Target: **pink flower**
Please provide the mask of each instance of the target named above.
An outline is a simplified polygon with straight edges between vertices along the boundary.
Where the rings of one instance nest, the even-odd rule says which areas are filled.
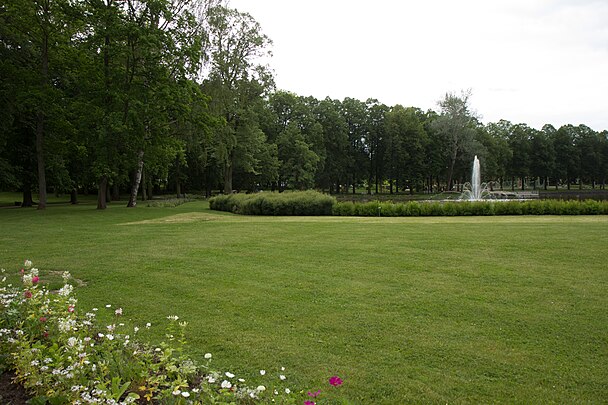
[[[335,387],[336,387],[342,384],[343,382],[343,381],[340,377],[336,376],[334,376],[329,379],[329,384]]]
[[[40,322],[41,322],[43,323],[47,321],[47,318],[45,317],[41,317],[39,318]]]
[[[307,394],[308,396],[313,397],[313,398],[318,396],[321,392],[321,390],[317,390],[317,391],[313,393],[309,391]]]
[[[24,270],[22,267],[20,270],[21,275],[22,274],[24,274]]]
[[[68,311],[69,313],[73,313],[75,309],[75,306],[73,305],[69,305],[68,307]]]
[[[32,292],[28,290],[24,292],[24,297],[28,299],[31,298],[32,298]]]
[[[39,278],[38,276],[34,276],[32,279],[32,283],[35,284],[39,282]]]
[[[304,405],[316,405],[316,403],[312,401],[308,401],[308,400],[304,402]]]

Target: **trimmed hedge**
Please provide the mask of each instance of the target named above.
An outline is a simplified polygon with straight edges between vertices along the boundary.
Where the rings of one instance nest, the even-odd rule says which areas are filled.
[[[360,203],[346,202],[337,202],[333,197],[313,191],[296,192],[220,195],[209,199],[210,209],[248,215],[303,216],[316,215],[351,216],[380,216],[384,217],[399,216],[403,217],[418,216],[483,216],[506,215],[608,215],[608,201],[587,200],[583,201],[571,200],[486,201],[470,202],[466,201],[434,202],[414,201],[402,203],[383,202],[377,201]]]
[[[572,200],[568,201],[556,200],[532,200],[528,201],[487,201],[469,202],[465,201],[459,202],[412,202],[393,204],[379,201],[364,203],[340,202],[334,204],[333,215],[341,216],[467,216],[518,215],[608,215],[608,201],[587,200],[583,201]]]
[[[254,215],[295,216],[332,215],[333,209],[336,202],[335,198],[315,191],[268,193],[219,195],[209,199],[210,208],[214,210],[233,212],[237,214]]]

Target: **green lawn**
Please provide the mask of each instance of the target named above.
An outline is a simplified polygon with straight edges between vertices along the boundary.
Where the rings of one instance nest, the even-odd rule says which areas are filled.
[[[206,202],[198,201],[171,208],[139,207],[131,210],[115,203],[102,213],[92,205],[54,205],[45,210],[0,208],[0,266],[13,270],[27,257],[43,270],[68,270],[87,285],[76,290],[81,312],[108,304],[124,308],[125,317],[137,325],[153,322],[146,338],[161,341],[165,316],[176,315],[189,322],[188,337],[195,358],[212,351],[214,368],[231,371],[255,385],[261,378],[256,370],[265,369],[275,376],[283,365],[291,388],[325,389],[328,376],[339,375],[346,381],[339,391],[354,403],[602,403],[608,399],[608,271],[606,252],[608,244],[608,217],[475,217],[439,218],[245,217],[208,211]]]

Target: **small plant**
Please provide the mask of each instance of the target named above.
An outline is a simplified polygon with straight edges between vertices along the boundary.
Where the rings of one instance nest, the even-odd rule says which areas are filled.
[[[63,286],[54,291],[48,289],[39,270],[27,259],[20,272],[21,286],[17,287],[7,282],[6,270],[2,269],[0,288],[0,370],[14,370],[15,381],[23,386],[31,396],[30,404],[84,404],[88,403],[109,404],[157,403],[181,405],[210,403],[221,404],[250,403],[254,402],[291,404],[300,403],[316,404],[311,400],[304,401],[304,390],[296,390],[287,386],[284,366],[274,378],[268,373],[266,384],[251,387],[231,372],[214,371],[210,367],[212,353],[204,354],[205,364],[198,364],[187,355],[185,331],[188,322],[180,321],[179,316],[169,316],[165,341],[153,347],[137,341],[138,326],[130,327],[121,322],[124,310],[108,304],[105,309],[112,312],[113,321],[102,327],[97,321],[98,307],[82,314],[77,305],[70,273],[63,272]],[[335,375],[328,382],[337,388],[343,381]],[[266,371],[261,369],[260,376],[265,377]],[[143,327],[150,328],[150,322]]]

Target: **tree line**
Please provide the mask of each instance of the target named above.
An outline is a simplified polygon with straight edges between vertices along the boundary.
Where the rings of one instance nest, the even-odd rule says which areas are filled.
[[[32,194],[38,191],[38,209],[46,207],[47,190],[70,194],[74,203],[79,193],[97,191],[98,209],[128,192],[128,206],[135,206],[139,192],[145,198],[162,191],[203,193],[317,188],[331,193],[354,192],[363,188],[368,192],[434,192],[453,189],[468,179],[474,154],[481,159],[484,179],[516,187],[516,183],[542,187],[587,183],[604,188],[608,171],[608,132],[596,132],[584,125],[545,126],[540,130],[506,121],[484,125],[470,108],[470,92],[448,93],[438,104],[438,111],[384,104],[374,99],[319,100],[275,89],[272,71],[263,62],[270,54],[272,42],[250,15],[228,7],[223,0],[4,0],[0,6],[0,189],[22,191],[24,207],[34,204]]]

